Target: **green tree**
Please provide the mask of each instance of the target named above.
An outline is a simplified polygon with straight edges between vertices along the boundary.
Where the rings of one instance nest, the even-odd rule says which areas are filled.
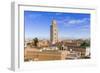
[[[61,43],[57,43],[57,47],[59,48],[60,51],[62,48],[62,44]]]
[[[85,48],[90,46],[90,42],[88,42],[84,41],[80,46],[80,47]]]

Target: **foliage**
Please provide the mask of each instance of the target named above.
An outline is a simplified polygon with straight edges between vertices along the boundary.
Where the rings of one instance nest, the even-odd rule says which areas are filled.
[[[38,41],[39,42],[37,37],[33,39],[34,43],[34,44],[37,48]]]
[[[90,42],[87,42],[85,41],[79,46],[83,48],[90,47]]]
[[[27,43],[27,47],[28,46],[32,47],[32,44],[31,43]]]

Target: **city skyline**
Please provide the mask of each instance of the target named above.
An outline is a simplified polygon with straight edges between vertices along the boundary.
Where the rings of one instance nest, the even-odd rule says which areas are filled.
[[[35,37],[39,38],[50,39],[50,26],[52,22],[53,19],[56,20],[58,29],[58,34],[59,38],[58,36],[59,40],[61,38],[67,38],[65,39],[70,38],[76,39],[81,38],[90,38],[90,14],[78,13],[71,13],[55,12],[48,12],[32,11],[24,11],[24,17],[25,33],[25,39],[28,38],[35,38]]]

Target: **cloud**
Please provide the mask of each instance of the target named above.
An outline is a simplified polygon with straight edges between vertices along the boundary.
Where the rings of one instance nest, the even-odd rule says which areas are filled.
[[[61,24],[67,27],[79,26],[82,27],[88,27],[90,23],[90,19],[88,18],[83,18],[77,19],[73,19],[69,17],[65,17],[67,18],[63,18],[63,19],[58,21],[58,24]]]
[[[90,20],[88,18],[84,18],[82,19],[73,19],[68,21],[67,24],[71,24],[69,25],[76,24],[74,25],[79,24],[84,24],[88,22]]]

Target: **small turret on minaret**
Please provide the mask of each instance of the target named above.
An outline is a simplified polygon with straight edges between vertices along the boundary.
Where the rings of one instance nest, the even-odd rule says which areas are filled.
[[[52,21],[52,25],[56,25],[57,24],[56,20],[53,19]]]

